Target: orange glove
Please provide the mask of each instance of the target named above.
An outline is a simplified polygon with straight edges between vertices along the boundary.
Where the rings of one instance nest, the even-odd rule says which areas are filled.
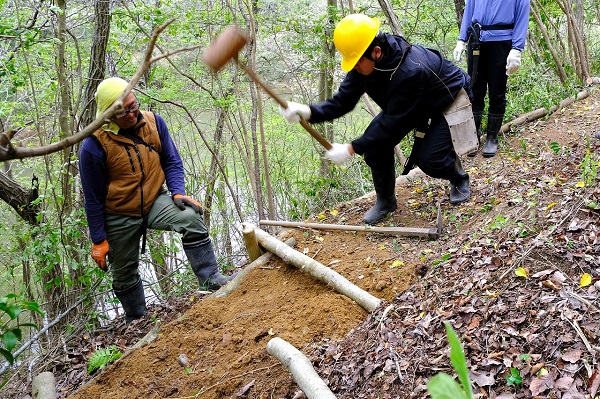
[[[109,244],[105,239],[101,243],[92,245],[92,251],[91,255],[94,260],[97,264],[100,269],[107,272],[107,268],[106,257],[109,252],[110,248]]]
[[[193,208],[194,212],[202,214],[203,212],[202,205],[198,202],[189,197],[185,196],[181,194],[173,194],[173,200],[176,206],[181,210],[185,210],[186,205]]]

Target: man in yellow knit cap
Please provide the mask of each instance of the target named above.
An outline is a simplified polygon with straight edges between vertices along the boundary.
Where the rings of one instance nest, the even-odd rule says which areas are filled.
[[[145,249],[145,233],[147,228],[181,232],[184,251],[202,288],[215,290],[231,280],[219,271],[211,241],[203,219],[203,212],[200,204],[185,194],[183,163],[170,135],[164,119],[160,115],[138,109],[140,104],[132,91],[123,101],[124,110],[118,113],[91,136],[84,140],[81,148],[79,167],[85,201],[84,205],[92,243],[92,257],[102,270],[107,271],[107,255],[110,259],[113,282],[113,289],[125,312],[128,323],[146,314],[145,295],[138,268],[140,247],[140,238],[144,237],[141,251]],[[128,83],[122,79],[114,77],[104,80],[99,84],[96,95],[98,117],[122,95]]]

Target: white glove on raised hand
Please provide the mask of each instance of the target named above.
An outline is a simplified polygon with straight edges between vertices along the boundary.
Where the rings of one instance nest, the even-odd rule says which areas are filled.
[[[515,73],[519,68],[521,64],[521,51],[520,51],[516,49],[511,49],[507,58],[506,69],[506,75],[509,76]]]
[[[455,48],[453,52],[454,60],[457,62],[461,61],[462,53],[464,51],[466,46],[466,42],[462,41],[463,40],[458,40]]]
[[[311,113],[310,106],[290,101],[287,103],[288,107],[286,108],[279,106],[279,111],[282,116],[290,123],[298,123],[301,117],[306,120],[310,119]]]
[[[342,164],[348,160],[352,157],[352,155],[349,150],[349,144],[343,144],[333,143],[331,148],[325,153],[325,157],[333,162],[338,166]]]

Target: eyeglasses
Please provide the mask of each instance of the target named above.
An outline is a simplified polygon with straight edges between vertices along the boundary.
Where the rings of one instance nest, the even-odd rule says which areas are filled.
[[[137,102],[128,108],[122,111],[115,114],[115,118],[121,118],[130,113],[137,112],[135,111],[139,110],[140,103],[138,100]]]

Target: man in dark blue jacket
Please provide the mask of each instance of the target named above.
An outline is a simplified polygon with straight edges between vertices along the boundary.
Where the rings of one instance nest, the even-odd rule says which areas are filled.
[[[381,109],[360,137],[347,144],[334,143],[325,156],[338,165],[348,160],[354,154],[363,155],[366,163],[371,169],[376,196],[376,203],[364,216],[364,223],[374,224],[382,220],[397,208],[395,193],[394,147],[410,132],[416,129],[413,148],[404,171],[404,175],[415,165],[429,176],[449,180],[451,185],[450,200],[451,204],[460,204],[470,198],[469,177],[464,170],[454,148],[449,127],[443,112],[452,104],[463,89],[470,95],[470,80],[467,74],[436,51],[408,43],[403,37],[379,32],[379,20],[360,14],[352,14],[341,20],[334,32],[334,44],[342,56],[341,67],[347,74],[333,98],[317,104],[307,105],[288,101],[288,109],[280,109],[281,114],[291,123],[296,122],[302,117],[313,124],[338,118],[353,110],[363,94],[367,93]]]

